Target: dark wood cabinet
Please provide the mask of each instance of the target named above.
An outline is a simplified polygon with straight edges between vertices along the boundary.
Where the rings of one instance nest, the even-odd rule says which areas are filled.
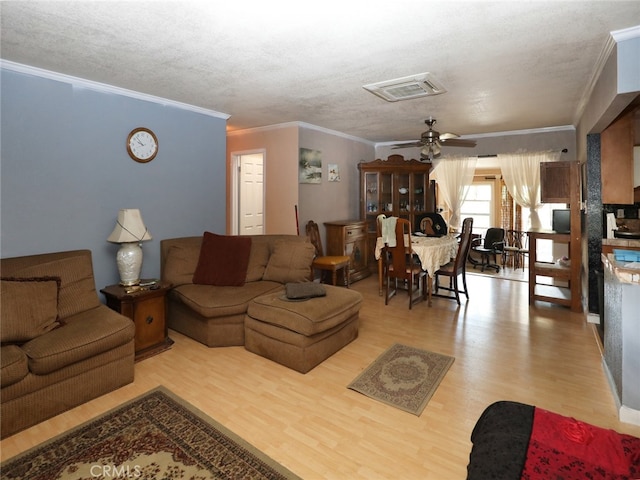
[[[324,223],[326,230],[326,241],[327,245],[326,250],[326,255],[345,255],[351,257],[351,262],[349,276],[351,282],[355,282],[364,278],[370,275],[369,264],[368,239],[367,235],[366,222],[359,220],[344,220]],[[337,281],[340,285],[341,278]]]
[[[602,204],[634,204],[634,160],[633,156],[634,138],[634,111],[624,113],[601,133],[601,184]]]
[[[563,162],[541,162],[540,167],[540,185],[541,201],[544,203],[571,203],[571,191],[570,187],[571,171],[571,162],[561,161]]]
[[[380,159],[366,163],[360,163],[358,167],[360,171],[360,206],[361,218],[366,224],[368,242],[372,247],[370,252],[369,265],[374,266],[378,264],[373,257],[376,240],[376,218],[381,214],[408,219],[414,226],[418,215],[428,212],[434,212],[436,203],[435,196],[435,182],[430,180],[429,176],[432,169],[431,163],[418,161],[414,159],[406,160],[400,155],[391,155],[386,160]]]

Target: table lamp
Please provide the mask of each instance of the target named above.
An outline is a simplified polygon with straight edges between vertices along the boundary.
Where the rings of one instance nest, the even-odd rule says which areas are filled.
[[[116,258],[122,286],[131,286],[139,284],[143,255],[141,247],[141,242],[153,239],[142,221],[139,209],[121,209],[118,214],[116,225],[114,229],[106,240],[113,243],[120,243],[121,247],[117,253]]]

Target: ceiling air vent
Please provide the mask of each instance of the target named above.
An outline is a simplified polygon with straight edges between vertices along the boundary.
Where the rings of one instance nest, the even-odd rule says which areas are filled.
[[[438,95],[447,91],[429,72],[424,73],[396,79],[365,85],[364,84],[363,88],[380,97],[390,102],[412,99],[427,96]]]

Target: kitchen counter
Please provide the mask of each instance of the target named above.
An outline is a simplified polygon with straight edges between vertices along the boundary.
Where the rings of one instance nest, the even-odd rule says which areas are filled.
[[[607,270],[611,275],[616,277],[621,283],[628,283],[640,285],[640,268],[629,268],[624,266],[631,262],[626,262],[616,261],[613,253],[607,253],[609,254],[602,253],[602,262],[606,272]],[[638,315],[640,318],[640,313]]]
[[[602,245],[605,246],[605,245],[623,249],[628,247],[640,249],[640,240],[627,239],[613,238],[604,238],[602,241]]]
[[[601,256],[604,269],[604,317],[605,323],[603,364],[619,413],[620,421],[640,425],[640,368],[640,269],[624,267],[630,262],[618,262],[610,252]]]

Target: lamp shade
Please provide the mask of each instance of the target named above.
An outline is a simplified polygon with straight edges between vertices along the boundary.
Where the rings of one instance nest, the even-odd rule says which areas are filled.
[[[116,225],[114,229],[107,239],[108,242],[119,243],[140,242],[150,240],[153,238],[152,237],[143,223],[139,209],[121,209],[118,214]]]

